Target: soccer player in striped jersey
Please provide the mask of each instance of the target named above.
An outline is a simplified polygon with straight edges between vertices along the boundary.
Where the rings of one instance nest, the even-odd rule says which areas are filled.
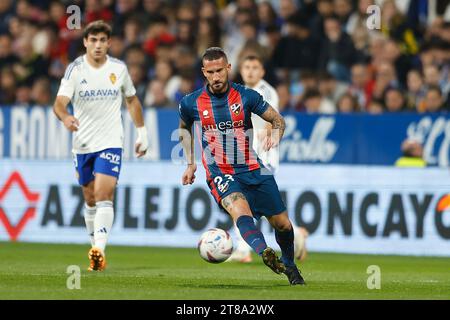
[[[254,54],[244,57],[240,65],[240,73],[245,85],[259,93],[268,104],[279,112],[279,99],[277,91],[269,83],[263,79],[265,72],[263,60]],[[275,174],[279,166],[279,152],[278,148],[273,148],[264,151],[263,144],[265,137],[271,134],[272,127],[270,123],[266,121],[256,114],[252,113],[251,117],[254,133],[253,148],[265,166]],[[237,245],[234,250],[232,256],[226,261],[237,261],[247,263],[252,261],[251,249],[240,235],[236,225],[234,226],[237,237]],[[306,257],[306,241],[307,231],[303,228],[293,226],[294,230],[294,239],[295,257],[301,261]]]
[[[137,129],[138,136],[135,147],[136,156],[140,157],[144,155],[148,147],[147,131],[144,124],[141,104],[138,99],[126,65],[121,61],[106,55],[110,45],[111,27],[102,21],[94,21],[85,28],[83,38],[86,54],[78,58],[67,67],[64,77],[61,82],[53,109],[55,114],[68,130],[73,132],[73,149],[74,161],[78,182],[82,187],[85,204],[84,216],[87,229],[91,239],[91,248],[88,254],[90,264],[88,271],[103,271],[106,266],[105,248],[113,223],[114,215],[113,198],[121,167],[123,143],[123,129],[121,111],[123,98],[133,121]],[[72,103],[74,114],[70,114],[67,110],[68,102]]]
[[[228,78],[231,68],[225,53],[220,47],[207,48],[202,58],[202,71],[207,81],[204,87],[184,97],[179,104],[181,141],[188,161],[188,166],[182,177],[183,185],[192,184],[195,179],[196,164],[194,160],[192,126],[199,123],[201,133],[202,161],[206,171],[208,185],[214,198],[220,207],[230,215],[237,226],[243,238],[257,254],[261,256],[264,263],[277,274],[285,273],[291,285],[305,283],[294,261],[293,228],[274,178],[259,159],[251,146],[251,114],[255,113],[272,125],[272,135],[265,138],[263,146],[267,150],[278,145],[286,126],[281,115],[275,110],[254,90],[229,81]],[[264,215],[275,230],[276,239],[282,251],[281,260],[272,248],[268,247],[262,233],[255,225],[254,218],[260,219]]]

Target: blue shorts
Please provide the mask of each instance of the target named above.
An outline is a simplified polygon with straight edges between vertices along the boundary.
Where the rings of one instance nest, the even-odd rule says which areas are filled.
[[[74,160],[78,181],[80,185],[85,186],[90,182],[95,179],[95,173],[100,173],[118,178],[120,173],[122,157],[122,148],[110,148],[98,152],[83,154],[74,154]]]
[[[221,200],[230,194],[236,192],[242,193],[246,198],[252,211],[254,218],[259,219],[263,216],[273,216],[286,211],[286,207],[282,199],[276,182],[273,175],[261,175],[261,169],[251,171],[232,175],[228,174],[216,176],[209,180],[207,182],[213,196],[221,209],[224,209],[221,204]]]

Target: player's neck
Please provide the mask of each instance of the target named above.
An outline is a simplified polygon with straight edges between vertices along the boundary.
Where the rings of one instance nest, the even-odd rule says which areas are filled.
[[[87,53],[86,57],[88,64],[94,68],[99,68],[103,66],[106,62],[107,61],[107,57],[106,55],[103,57],[99,59],[95,59],[90,56]]]

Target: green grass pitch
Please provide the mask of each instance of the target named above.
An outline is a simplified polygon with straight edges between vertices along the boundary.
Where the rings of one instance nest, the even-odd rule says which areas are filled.
[[[109,246],[107,250],[108,266],[107,271],[93,273],[86,271],[88,264],[87,253],[88,245],[62,245],[0,242],[0,300],[9,299],[166,299],[174,300],[208,299],[284,299],[294,300],[305,299],[450,299],[450,259],[442,258],[310,253],[307,260],[300,267],[308,286],[289,286],[285,275],[277,275],[267,268],[256,255],[252,264],[228,263],[210,264],[202,260],[195,249]],[[378,265],[381,271],[381,288],[369,290],[367,286],[367,268],[371,265]],[[80,289],[68,290],[66,283],[70,274],[66,273],[69,265],[76,265],[81,268]]]

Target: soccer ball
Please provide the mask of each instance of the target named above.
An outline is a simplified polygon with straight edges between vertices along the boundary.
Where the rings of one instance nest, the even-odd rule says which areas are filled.
[[[231,255],[233,251],[233,244],[232,239],[227,231],[217,228],[212,228],[202,234],[198,243],[198,249],[201,257],[206,261],[212,263],[219,263],[223,262],[228,259]]]

